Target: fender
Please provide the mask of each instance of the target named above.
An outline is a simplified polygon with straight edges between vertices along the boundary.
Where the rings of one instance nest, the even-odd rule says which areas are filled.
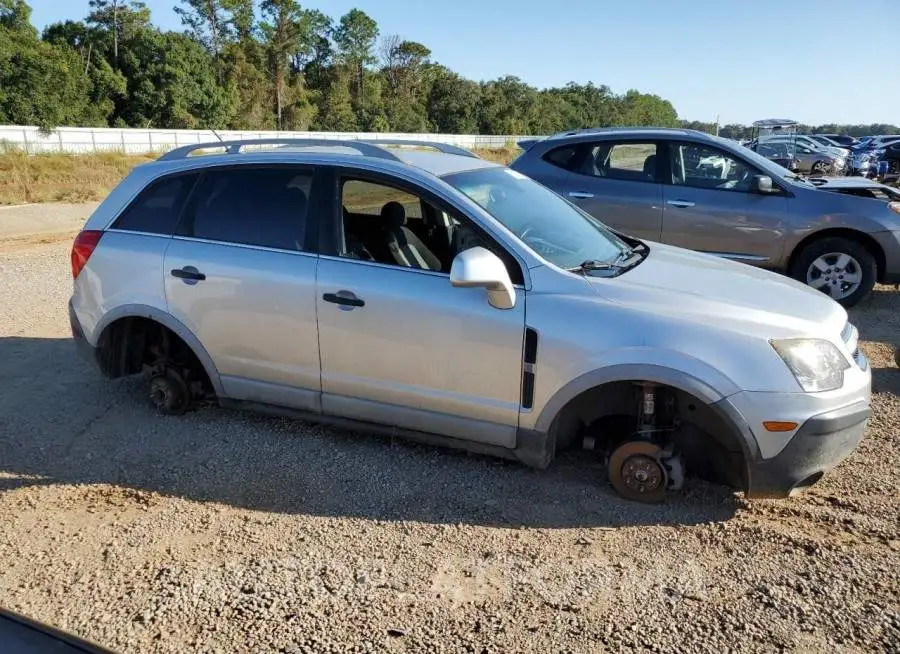
[[[675,351],[639,347],[606,352],[602,358],[593,360],[587,363],[592,369],[570,381],[555,392],[543,406],[534,425],[535,430],[547,433],[559,412],[573,399],[582,393],[594,387],[613,382],[640,380],[668,385],[693,395],[707,404],[712,405],[740,390],[728,377],[708,364],[689,355]]]
[[[191,349],[203,367],[218,397],[224,397],[225,395],[220,376],[211,357],[198,339],[189,328],[166,312],[152,306],[136,304],[126,304],[109,311],[98,324],[95,333],[101,335],[108,326],[119,319],[133,317],[147,318],[168,328],[186,343]]]

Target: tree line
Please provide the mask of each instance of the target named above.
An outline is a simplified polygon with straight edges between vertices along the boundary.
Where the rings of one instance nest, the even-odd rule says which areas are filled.
[[[713,124],[680,122],[672,103],[658,96],[631,90],[618,95],[605,85],[570,83],[562,87],[538,89],[513,76],[478,82],[465,78],[437,62],[426,45],[398,35],[382,34],[375,19],[356,8],[337,18],[300,5],[298,0],[174,0],[184,31],[165,31],[152,24],[150,10],[139,0],[90,0],[88,15],[82,20],[53,23],[39,33],[31,23],[31,9],[25,0],[0,0],[0,124],[35,124],[48,129],[59,125],[206,129],[375,131],[504,134],[545,134],[584,127],[625,125],[690,126],[714,132]],[[749,133],[748,127],[727,124],[719,133],[736,138]],[[827,126],[835,131],[868,131],[868,126]]]
[[[31,9],[25,0],[0,0],[0,123],[36,124],[46,128],[62,125],[173,128],[198,128],[530,134],[601,125],[678,125],[677,112],[667,100],[633,90],[618,95],[605,85],[571,83],[561,88],[538,89],[511,75],[477,83],[434,61],[427,45],[396,35],[382,34],[375,20],[357,8],[336,19],[291,0],[181,0],[175,8],[185,31],[165,31],[153,25],[149,9],[137,0],[92,0],[85,20],[54,23],[39,33],[30,22]]]
[[[832,123],[820,125],[797,124],[796,129],[798,133],[829,134],[843,134],[855,137],[888,134],[900,134],[900,127],[890,124],[875,123],[871,124],[837,124]],[[746,140],[752,138],[752,126],[737,124],[726,124],[718,128],[718,136],[739,140]],[[716,134],[716,124],[711,122],[681,120],[681,127],[697,130],[712,134]]]

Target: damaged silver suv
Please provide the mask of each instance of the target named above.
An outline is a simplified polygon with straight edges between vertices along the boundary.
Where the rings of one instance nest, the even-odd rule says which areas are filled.
[[[612,486],[628,499],[658,502],[692,473],[742,489],[752,496],[784,496],[815,481],[857,447],[869,414],[870,372],[844,308],[826,295],[777,274],[687,250],[620,235],[526,176],[449,146],[431,144],[439,153],[370,143],[301,140],[204,144],[178,149],[133,170],[97,209],[72,245],[71,327],[80,349],[110,378],[149,371],[149,397],[161,413],[180,414],[199,402],[260,409],[512,458],[542,469],[564,448],[588,448],[606,459]]]

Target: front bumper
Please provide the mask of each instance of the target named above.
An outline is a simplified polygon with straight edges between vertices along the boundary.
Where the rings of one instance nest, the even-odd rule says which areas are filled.
[[[802,425],[781,452],[770,459],[758,460],[748,466],[746,496],[756,498],[780,498],[813,484],[825,473],[836,466],[854,451],[862,439],[870,412],[868,402],[861,402],[846,407],[811,417]]]

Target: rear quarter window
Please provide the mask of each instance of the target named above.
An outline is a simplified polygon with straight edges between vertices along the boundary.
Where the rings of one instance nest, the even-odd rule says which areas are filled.
[[[186,199],[199,176],[199,173],[191,173],[164,178],[153,182],[141,192],[138,196],[120,215],[113,224],[114,229],[164,235],[172,235],[175,231]]]
[[[560,168],[571,171],[577,164],[579,148],[575,145],[570,146],[565,146],[556,148],[544,154],[543,159],[549,163]]]

